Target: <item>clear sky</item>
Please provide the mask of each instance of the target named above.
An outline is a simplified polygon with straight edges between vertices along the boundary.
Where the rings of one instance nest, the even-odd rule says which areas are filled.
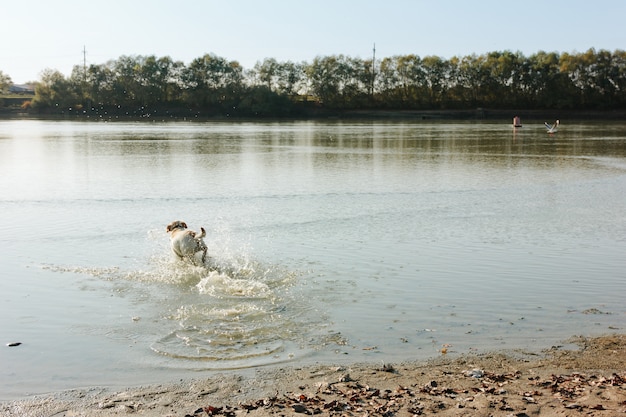
[[[279,61],[312,62],[315,57],[339,54],[370,59],[374,42],[377,58],[414,54],[421,56],[436,55],[445,58],[505,50],[519,51],[528,56],[539,51],[556,52],[584,52],[590,48],[611,50],[626,50],[626,0],[375,0],[108,0],[96,1],[74,0],[3,0],[0,4],[0,70],[18,84],[39,79],[41,71],[49,67],[69,76],[74,65],[82,65],[85,46],[87,64],[101,64],[124,55],[167,56],[187,64],[206,53],[212,53],[229,60],[236,60],[247,70],[265,58],[274,58]]]

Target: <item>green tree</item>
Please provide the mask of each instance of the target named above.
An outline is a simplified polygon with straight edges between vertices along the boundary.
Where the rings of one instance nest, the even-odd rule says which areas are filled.
[[[616,109],[626,107],[626,51],[589,50],[583,53],[573,54],[540,51],[526,58],[520,52],[502,51],[446,59],[436,56],[421,57],[412,54],[379,60],[375,74],[372,61],[343,55],[319,56],[310,63],[280,62],[270,57],[257,63],[253,69],[245,71],[238,63],[210,54],[194,59],[188,66],[169,57],[143,56],[124,56],[101,65],[75,66],[69,79],[53,69],[44,71],[33,105],[39,110],[64,111],[86,105],[89,110],[123,112],[130,114],[175,108],[184,111],[248,115],[270,115],[293,114],[303,96],[314,95],[321,106],[331,109],[359,109],[372,107],[404,109],[472,108],[478,107]],[[9,85],[10,79],[0,71],[0,87]]]
[[[492,52],[488,54],[484,63],[487,76],[486,81],[488,84],[487,101],[495,104],[499,106],[511,106],[515,105],[514,92],[514,88],[518,71],[518,57],[510,51]]]
[[[277,87],[280,74],[280,70],[279,63],[273,58],[266,58],[264,61],[256,63],[254,70],[259,81],[263,85],[270,91],[275,91],[279,88]]]
[[[340,93],[340,79],[338,65],[338,59],[335,55],[328,57],[316,57],[311,64],[307,66],[305,71],[310,83],[311,89],[311,93],[319,99],[322,103],[333,106],[337,104]]]
[[[12,85],[12,81],[10,77],[6,74],[1,71],[0,72],[0,93],[4,92]]]
[[[467,106],[473,107],[485,106],[485,80],[487,77],[485,73],[484,63],[485,57],[473,54],[459,58],[454,56],[449,62],[457,68],[457,75],[456,84],[452,87],[451,94],[453,98]]]
[[[561,57],[561,71],[567,74],[580,98],[581,105],[585,107],[604,108],[613,108],[624,103],[624,87],[626,83],[624,79],[626,67],[623,50],[612,53],[606,50],[596,51],[592,48],[584,53],[575,55],[565,54]]]
[[[449,61],[446,61],[437,56],[428,56],[423,58],[422,65],[424,70],[425,82],[427,88],[428,98],[428,104],[430,108],[441,108],[445,107],[447,90],[452,86],[450,76],[451,67]]]
[[[615,85],[615,92],[616,98],[614,104],[615,108],[626,108],[626,51],[622,50],[617,50],[613,52],[613,57],[614,77],[613,82]]]
[[[381,60],[377,70],[376,79],[378,101],[381,106],[395,108],[400,107],[402,103],[402,96],[399,90],[399,78],[396,69],[395,61],[397,57],[388,57]]]
[[[142,65],[143,57],[135,56],[122,56],[112,63],[113,80],[112,93],[116,100],[116,105],[126,108],[138,108],[145,104],[143,94],[140,83],[140,74]]]
[[[54,112],[66,112],[75,110],[81,103],[81,98],[76,88],[63,74],[56,70],[47,69],[42,72],[41,81],[35,86],[35,96],[32,103],[33,107],[40,110],[50,110]]]
[[[185,90],[184,95],[188,103],[194,106],[214,108],[229,112],[232,108],[236,108],[243,90],[243,69],[237,61],[230,61],[212,54],[205,54],[204,56],[193,60],[189,66],[182,70],[182,79]]]
[[[524,74],[521,78],[521,82],[524,86],[529,96],[531,105],[536,108],[554,107],[558,100],[556,95],[557,79],[559,72],[559,56],[556,52],[548,53],[544,51],[540,51],[534,54],[529,57],[529,63]]]
[[[184,66],[182,62],[175,62],[169,57],[164,57],[158,58],[154,56],[147,56],[140,64],[138,71],[138,81],[144,98],[145,104],[150,106],[161,105],[165,103],[175,103],[181,98],[182,84],[180,81],[181,76],[181,72]]]
[[[371,63],[357,59],[347,57],[343,55],[336,55],[327,57],[316,57],[311,65],[306,66],[305,72],[309,80],[312,94],[318,97],[320,101],[330,108],[346,108],[353,107],[358,103],[363,104],[369,95],[372,76]]]
[[[306,86],[307,86],[304,68],[303,64],[288,61],[280,64],[280,76],[278,82],[278,92],[290,96],[298,94],[306,94]]]
[[[113,60],[101,65],[90,65],[87,70],[86,79],[87,86],[86,89],[86,99],[90,100],[95,108],[103,108],[106,106],[112,106],[119,102],[118,98],[114,95],[115,80],[115,76],[113,68],[114,66]]]
[[[426,70],[423,65],[422,59],[416,55],[411,54],[403,56],[395,56],[390,58],[386,58],[381,61],[378,77],[379,93],[381,101],[390,103],[392,107],[401,108],[423,108],[429,100],[429,89],[426,77]]]

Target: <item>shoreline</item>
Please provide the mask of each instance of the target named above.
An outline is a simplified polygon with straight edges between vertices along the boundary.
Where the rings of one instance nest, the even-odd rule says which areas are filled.
[[[452,356],[444,355],[432,360],[400,363],[357,363],[345,366],[318,364],[299,367],[295,365],[257,369],[252,373],[232,372],[170,384],[143,386],[114,391],[97,387],[64,391],[18,400],[0,402],[0,414],[7,417],[53,416],[58,417],[84,416],[89,417],[131,415],[176,417],[218,415],[230,416],[315,415],[398,415],[485,416],[489,415],[520,416],[534,415],[549,416],[577,415],[606,416],[626,415],[626,334],[611,334],[592,338],[577,336],[539,353],[510,351]]]
[[[0,120],[47,120],[111,122],[116,121],[155,122],[212,122],[216,121],[253,122],[347,120],[411,121],[505,121],[510,124],[514,116],[520,116],[522,123],[526,120],[549,120],[558,119],[568,121],[593,120],[602,121],[621,121],[626,120],[626,110],[611,110],[601,111],[595,110],[517,109],[476,108],[474,109],[439,110],[382,110],[378,109],[350,110],[332,110],[318,109],[295,115],[275,116],[236,116],[215,114],[185,113],[170,112],[162,110],[153,114],[143,114],[111,113],[104,116],[98,113],[64,113],[60,114],[21,112],[0,112]]]

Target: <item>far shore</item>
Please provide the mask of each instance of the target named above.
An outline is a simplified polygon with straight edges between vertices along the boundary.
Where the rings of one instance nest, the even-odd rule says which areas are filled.
[[[476,109],[442,110],[342,110],[310,109],[300,113],[281,116],[267,116],[233,115],[212,114],[200,111],[183,112],[176,110],[159,109],[141,114],[114,113],[82,112],[75,111],[62,113],[38,113],[34,112],[0,111],[0,120],[20,119],[49,120],[104,121],[140,121],[151,122],[174,121],[196,121],[200,122],[213,121],[274,121],[325,120],[361,120],[404,121],[452,120],[465,121],[502,121],[511,124],[513,117],[520,116],[522,123],[527,120],[553,121],[560,118],[561,122],[574,121],[626,121],[626,110],[597,111],[583,110],[560,110],[552,109],[534,110],[478,108]]]

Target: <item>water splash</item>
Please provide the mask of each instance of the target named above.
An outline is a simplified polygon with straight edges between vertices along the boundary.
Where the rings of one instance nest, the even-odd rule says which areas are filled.
[[[209,304],[181,306],[169,319],[179,322],[179,327],[152,344],[151,348],[157,353],[174,358],[236,363],[243,360],[274,355],[284,350],[289,331],[284,331],[292,326],[278,308],[268,308],[268,305],[260,305],[249,301],[230,305],[214,306]]]
[[[200,294],[205,294],[214,297],[242,297],[262,299],[272,298],[273,292],[269,286],[265,283],[260,281],[249,279],[241,279],[233,278],[226,274],[215,271],[210,271],[208,276],[202,278],[196,286]]]
[[[235,262],[221,270],[208,270],[191,289],[189,295],[178,300],[184,303],[164,318],[171,330],[149,346],[154,352],[169,358],[206,362],[210,362],[210,367],[229,368],[287,360],[305,352],[304,342],[307,332],[301,329],[311,329],[320,325],[307,312],[306,302],[288,291],[296,284],[298,275],[294,272],[253,262]]]
[[[166,360],[185,366],[219,369],[246,367],[288,361],[308,354],[326,343],[320,336],[326,326],[324,315],[317,312],[313,303],[298,290],[300,279],[304,273],[254,260],[247,254],[224,249],[221,253],[215,250],[206,266],[199,266],[173,259],[162,252],[151,256],[137,267],[119,267],[48,266],[44,267],[57,272],[70,272],[98,278],[94,283],[103,282],[105,288],[110,284],[115,294],[128,298],[141,313],[133,312],[133,319],[125,321],[123,330],[118,323],[108,328],[97,328],[89,334],[100,333],[104,336],[132,334],[133,343],[146,343],[150,350]]]

